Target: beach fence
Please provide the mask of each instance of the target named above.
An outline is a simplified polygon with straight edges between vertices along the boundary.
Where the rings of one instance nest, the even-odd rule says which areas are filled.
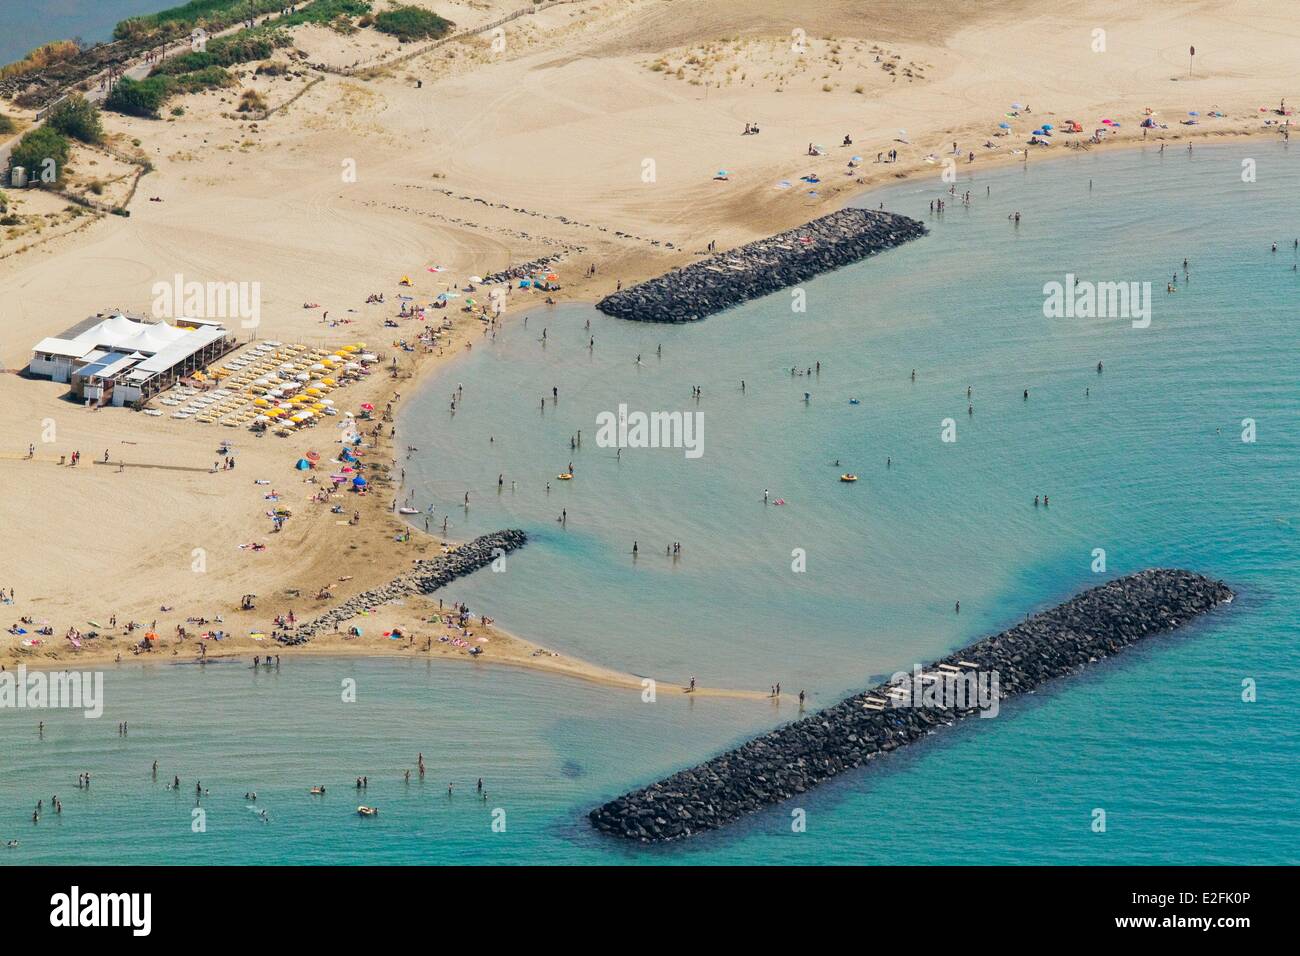
[[[324,76],[317,75],[307,83],[295,94],[284,102],[255,114],[247,114],[243,119],[256,122],[264,121],[290,106],[324,79]]]
[[[54,109],[67,99],[70,94],[64,93],[54,100],[44,106],[35,113],[35,121],[39,123],[44,121]]]
[[[446,44],[490,31],[521,17],[532,15],[555,6],[583,2],[587,0],[548,0],[512,12],[492,22],[470,28],[432,42],[416,49],[388,59],[381,59],[348,67],[336,67],[325,64],[312,64],[316,69],[326,72],[346,76],[351,76],[381,68],[392,67],[412,60]]]

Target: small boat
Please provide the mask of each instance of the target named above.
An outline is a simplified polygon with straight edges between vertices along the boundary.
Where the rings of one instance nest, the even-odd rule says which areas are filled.
[[[378,812],[377,808],[364,805],[357,806],[357,815],[365,817],[376,816]]]
[[[326,792],[324,786],[316,786],[311,788],[309,792],[313,795],[322,795]]]
[[[860,400],[856,398],[849,398],[849,405],[860,405]]]
[[[572,473],[562,473],[556,476],[558,480],[570,480],[574,477]]]
[[[402,507],[398,509],[400,514],[405,514],[407,515],[420,513],[418,509],[411,507]]]
[[[840,481],[847,483],[856,482],[858,479],[856,475],[851,473],[847,473],[840,476]]]

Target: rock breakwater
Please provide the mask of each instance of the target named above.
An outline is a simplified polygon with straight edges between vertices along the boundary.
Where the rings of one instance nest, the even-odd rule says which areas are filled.
[[[319,633],[381,605],[415,594],[428,594],[491,563],[494,559],[523,546],[527,540],[526,532],[516,529],[507,529],[479,537],[435,558],[416,561],[411,569],[386,585],[358,594],[314,619],[298,626],[289,635],[293,644],[302,643]]]
[[[812,715],[783,726],[700,765],[606,803],[590,812],[590,821],[599,831],[646,843],[668,842],[718,828],[742,817],[805,792],[824,781],[980,712],[978,706],[904,705],[895,700],[898,685],[887,682]],[[1185,570],[1151,569],[1089,589],[1059,605],[930,664],[921,672],[934,680],[995,676],[1000,699],[1012,698],[1120,651],[1146,637],[1175,629],[1234,597],[1228,585]]]
[[[919,221],[893,213],[862,209],[844,209],[793,229],[719,254],[605,297],[597,303],[597,308],[608,315],[633,320],[677,323],[698,320],[743,302],[799,284],[822,273],[845,266],[924,235],[928,229]]]

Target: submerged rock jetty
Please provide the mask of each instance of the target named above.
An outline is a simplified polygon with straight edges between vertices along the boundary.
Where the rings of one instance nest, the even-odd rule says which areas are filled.
[[[479,537],[435,558],[417,560],[410,570],[388,584],[359,594],[312,620],[299,625],[291,634],[292,643],[302,643],[321,632],[383,604],[415,594],[428,594],[485,566],[501,555],[522,547],[527,541],[526,532],[516,529],[507,529]]]
[[[599,301],[596,307],[608,315],[633,320],[677,323],[696,321],[740,303],[790,287],[825,272],[845,266],[924,235],[928,229],[918,220],[887,212],[854,208],[838,211],[788,231],[717,255],[610,295]]]
[[[750,741],[703,764],[616,799],[589,812],[590,821],[599,831],[647,843],[668,842],[711,830],[806,791],[828,779],[980,712],[980,708],[967,698],[965,706],[942,706],[951,701],[900,703],[897,698],[909,683],[886,683]],[[1233,597],[1228,585],[1185,570],[1156,569],[1143,571],[1088,590],[1005,631],[964,648],[920,670],[917,680],[929,684],[976,680],[992,685],[1003,699],[1032,691],[1039,686],[1118,652],[1148,636],[1175,629]]]

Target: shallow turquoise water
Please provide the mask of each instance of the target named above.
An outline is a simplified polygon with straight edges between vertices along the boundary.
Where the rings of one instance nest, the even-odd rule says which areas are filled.
[[[449,515],[456,538],[511,524],[535,535],[502,574],[478,574],[453,591],[509,628],[569,653],[667,680],[752,688],[782,681],[784,704],[661,698],[644,705],[635,694],[471,665],[312,661],[257,675],[239,666],[112,671],[104,719],[49,714],[43,742],[29,713],[0,712],[6,771],[0,782],[0,826],[23,840],[5,861],[352,862],[1298,862],[1296,798],[1300,523],[1295,251],[1300,167],[1283,147],[1254,144],[1158,155],[1155,149],[999,171],[967,184],[975,203],[931,220],[926,210],[940,184],[910,184],[869,198],[932,222],[929,238],[808,284],[806,314],[780,294],[684,328],[620,323],[583,308],[533,312],[433,382],[400,422],[401,440],[421,449],[406,466],[417,504]],[[958,648],[1095,582],[1093,549],[1105,548],[1109,577],[1152,565],[1181,565],[1226,578],[1241,595],[1227,611],[962,728],[806,797],[808,832],[792,834],[787,806],[685,847],[643,852],[593,837],[581,817],[595,803],[790,718],[799,687],[819,707],[879,676]],[[701,410],[705,453],[695,461],[672,449],[612,451],[595,446],[596,415],[623,402],[635,410]],[[1152,282],[1153,321],[1044,319],[1042,285],[1065,276]],[[211,789],[207,834],[189,833],[194,775]],[[358,821],[350,780],[365,772],[380,818]],[[58,791],[64,816],[30,824],[31,804]],[[431,769],[423,787],[400,780],[421,749]],[[238,797],[252,787],[273,818],[263,825]],[[358,677],[358,703],[339,702],[340,679]],[[1259,182],[1240,182],[1242,157],[1258,160]],[[507,833],[490,831],[490,809],[506,809]],[[1244,678],[1258,681],[1259,702],[1240,702]],[[956,419],[957,442],[940,442],[941,419]],[[1107,833],[1090,831],[1094,807],[1108,811]],[[74,788],[79,769],[95,773],[92,793]],[[793,548],[807,550],[807,572],[791,572]],[[488,781],[488,806],[471,794],[477,775]],[[446,399],[459,382],[466,393],[453,417]],[[821,375],[792,377],[789,370],[822,361]],[[1258,441],[1242,442],[1242,419],[1255,419]],[[305,794],[319,780],[331,787],[324,801]],[[162,789],[174,771],[185,781],[180,794]],[[680,561],[663,555],[668,541],[683,542]],[[788,505],[763,505],[764,487]],[[575,480],[554,480],[573,460]],[[1180,292],[1163,291],[1177,268]]]

